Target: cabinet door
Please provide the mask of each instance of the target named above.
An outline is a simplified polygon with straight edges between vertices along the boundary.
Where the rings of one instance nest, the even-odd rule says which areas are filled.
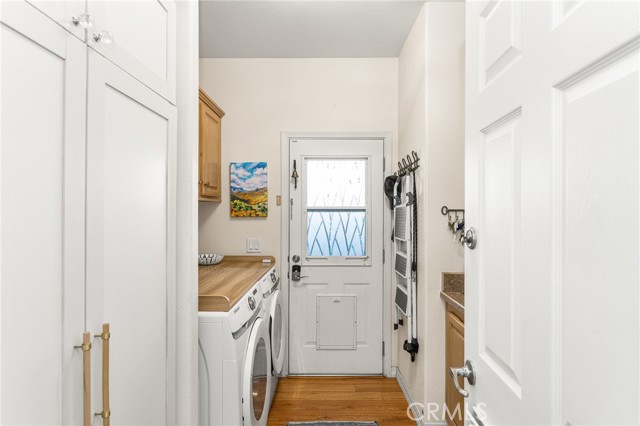
[[[176,125],[175,107],[96,52],[89,50],[89,79],[87,137],[87,321],[89,330],[99,332],[103,323],[110,323],[110,399],[113,424],[140,425],[162,425],[175,424],[174,402],[175,374],[175,201]],[[95,339],[92,354],[93,411],[102,411],[101,367],[102,363],[101,339]]]
[[[446,315],[447,316],[446,325],[446,403],[449,415],[447,415],[447,421],[449,425],[460,426],[464,425],[464,399],[456,390],[449,375],[449,367],[459,368],[463,366],[465,361],[464,354],[464,324],[455,314],[448,309]],[[464,388],[464,378],[458,378],[459,385]]]
[[[173,0],[138,0],[104,1],[88,0],[87,5],[87,12],[94,17],[95,23],[88,39],[88,45],[169,101],[175,104],[175,80],[176,64],[175,60],[176,20],[176,8]],[[112,37],[112,43],[96,40],[92,35],[108,31]]]
[[[15,425],[56,424],[80,424],[82,420],[82,352],[73,346],[81,343],[84,326],[84,194],[86,46],[32,6],[24,2],[0,2],[0,272],[0,424]]]
[[[84,27],[73,23],[73,17],[78,17],[85,12],[85,0],[26,0],[32,5],[79,39],[85,41],[85,32]]]
[[[200,162],[199,166],[200,174],[200,195],[210,201],[221,201],[221,172],[220,168],[221,162],[221,118],[208,106],[204,102],[200,101]]]

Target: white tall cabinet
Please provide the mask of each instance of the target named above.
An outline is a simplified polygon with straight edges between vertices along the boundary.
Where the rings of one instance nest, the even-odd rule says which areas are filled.
[[[102,323],[110,323],[109,356],[110,422],[115,425],[175,424],[175,182],[176,144],[175,69],[175,4],[167,1],[120,2],[115,11],[104,4],[79,2],[1,1],[0,10],[0,424],[82,424],[84,415],[83,352],[80,347],[83,331],[92,334],[89,379],[91,424],[109,423],[94,413],[103,411],[103,340],[93,336],[102,332]],[[71,17],[93,12],[93,27],[85,31],[74,25]],[[107,31],[111,44],[93,38],[93,33]],[[122,15],[130,3],[132,13]]]

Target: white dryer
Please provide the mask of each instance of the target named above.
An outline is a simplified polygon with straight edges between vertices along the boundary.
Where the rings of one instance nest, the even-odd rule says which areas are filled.
[[[271,405],[277,388],[279,377],[282,374],[284,362],[286,341],[286,330],[283,317],[282,302],[282,294],[279,287],[280,279],[275,265],[262,278],[260,281],[264,302],[264,308],[266,313],[265,318],[268,323],[271,348],[271,366],[270,371],[271,379],[269,385],[269,406]]]
[[[270,369],[271,363],[271,353],[268,323],[265,318],[265,314],[260,283],[256,282],[238,301],[228,312],[199,312],[199,425],[204,426],[266,426],[270,400],[269,386],[271,379]]]

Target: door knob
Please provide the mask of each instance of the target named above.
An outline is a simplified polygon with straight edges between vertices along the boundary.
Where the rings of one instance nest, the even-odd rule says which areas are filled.
[[[108,31],[102,31],[93,34],[93,38],[96,43],[109,44],[113,43],[114,39],[112,34]]]
[[[449,370],[450,376],[454,383],[455,387],[459,394],[466,398],[469,396],[469,392],[459,386],[458,377],[462,377],[466,378],[470,385],[475,385],[476,381],[476,377],[473,363],[469,360],[467,360],[464,367],[460,368],[455,368],[451,367]]]
[[[72,16],[71,21],[72,22],[74,26],[79,26],[83,28],[88,29],[92,27],[94,22],[93,17],[89,14],[83,13],[81,14]]]
[[[476,247],[477,243],[477,232],[474,227],[470,227],[466,232],[460,239],[461,244],[466,244],[469,249],[473,249]]]

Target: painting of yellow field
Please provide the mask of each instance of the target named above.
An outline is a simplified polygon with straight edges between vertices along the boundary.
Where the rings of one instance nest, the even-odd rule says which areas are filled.
[[[230,167],[230,213],[231,217],[267,217],[268,213],[267,162],[231,162]]]

